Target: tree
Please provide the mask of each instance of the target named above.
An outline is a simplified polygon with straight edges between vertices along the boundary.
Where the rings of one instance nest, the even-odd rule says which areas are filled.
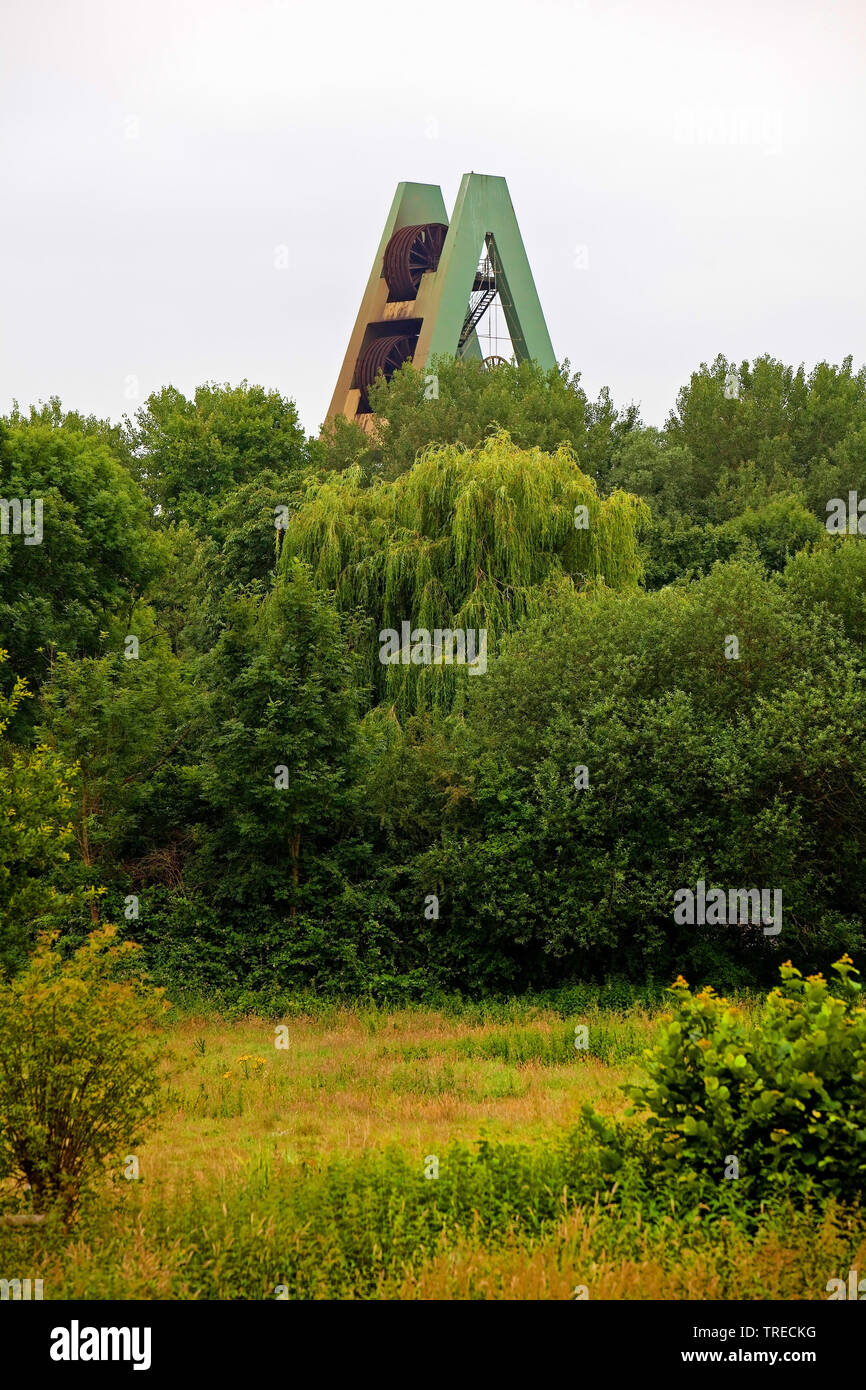
[[[834,620],[840,622],[847,637],[856,644],[861,654],[866,650],[866,547],[859,537],[832,537],[825,534],[820,545],[812,546],[795,555],[786,566],[784,573],[785,588],[800,612],[824,615],[828,627],[834,627]]]
[[[62,416],[56,404],[32,411],[27,419],[16,409],[0,429],[0,495],[4,497],[42,502],[42,542],[27,545],[23,534],[0,535],[0,626],[14,669],[36,691],[48,669],[55,649],[88,656],[100,652],[104,632],[113,622],[124,621],[159,569],[159,555],[151,543],[148,502],[134,479],[111,449],[110,430],[84,429],[78,416]]]
[[[455,665],[381,664],[378,633],[386,629],[401,631],[404,620],[422,629],[486,630],[489,642],[515,626],[545,601],[548,590],[562,582],[578,588],[596,581],[617,589],[636,585],[641,573],[637,535],[649,512],[639,500],[619,491],[602,500],[594,482],[582,472],[571,450],[562,447],[553,454],[519,448],[502,432],[472,450],[451,446],[429,449],[413,468],[393,481],[366,488],[357,469],[320,483],[293,518],[280,562],[287,568],[299,557],[310,565],[317,585],[334,591],[340,611],[362,610],[370,620],[364,651],[365,677],[377,699],[388,698],[405,711],[431,703],[450,706],[460,685]]]
[[[348,817],[356,734],[355,669],[339,617],[329,597],[317,590],[304,563],[288,566],[273,592],[262,603],[247,595],[236,599],[229,609],[229,622],[207,666],[210,705],[199,765],[189,773],[201,797],[201,819],[197,831],[199,847],[188,873],[190,886],[206,905],[201,933],[217,914],[224,958],[259,982],[280,967],[295,970],[310,959],[309,931],[341,884],[339,865],[330,851]]]
[[[9,697],[0,696],[0,974],[12,972],[22,964],[34,936],[36,922],[50,920],[71,909],[76,899],[69,882],[68,864],[74,839],[70,813],[76,786],[77,766],[41,743],[33,750],[17,748],[4,737],[21,702],[31,697],[24,680],[18,678]],[[0,648],[0,665],[6,661],[7,653]]]
[[[485,368],[479,361],[442,358],[429,362],[422,373],[406,363],[388,383],[382,378],[370,391],[370,404],[380,423],[373,438],[339,418],[331,424],[313,453],[325,466],[336,470],[358,463],[364,478],[394,479],[411,468],[418,456],[432,445],[460,444],[474,450],[493,431],[505,429],[518,447],[554,452],[562,445],[570,446],[584,471],[594,478],[603,471],[614,443],[637,425],[637,411],[632,407],[621,413],[615,410],[605,390],[595,405],[589,403],[567,361],[546,373],[533,362]]]
[[[772,973],[780,950],[818,968],[843,951],[863,949],[866,903],[860,883],[866,780],[859,752],[866,730],[862,656],[842,635],[838,623],[798,602],[758,565],[738,561],[716,566],[704,580],[653,593],[562,594],[541,613],[505,638],[487,677],[473,683],[460,717],[435,726],[421,748],[404,747],[388,813],[411,902],[438,891],[441,899],[435,962],[453,988],[516,989],[619,972],[641,980],[688,967],[697,978],[744,984]],[[681,926],[674,921],[674,892],[699,880],[729,888],[773,887],[784,893],[783,929],[778,938],[746,926]],[[443,811],[423,847],[404,829],[423,769]],[[739,659],[725,659],[728,634],[738,635]]]
[[[194,698],[181,665],[170,653],[162,636],[153,630],[152,616],[143,608],[135,621],[137,654],[133,660],[122,649],[104,657],[73,659],[61,653],[42,694],[39,737],[54,754],[77,768],[70,820],[74,830],[79,875],[85,883],[124,884],[122,865],[172,841],[174,828],[171,810],[165,806],[165,780],[173,771],[190,733]],[[100,920],[96,897],[90,897],[91,923]],[[177,786],[169,780],[169,792]]]
[[[776,458],[792,464],[791,422],[806,402],[807,387],[803,368],[795,371],[767,356],[737,365],[720,354],[710,368],[704,363],[678,394],[676,411],[669,415],[666,430],[672,441],[689,448],[693,458],[696,499],[705,499],[714,491],[721,475],[751,460],[768,463],[770,450]]]
[[[790,557],[821,538],[823,532],[820,522],[796,496],[780,494],[754,508],[749,506],[723,524],[693,524],[682,518],[671,521],[664,517],[655,521],[647,539],[646,588],[654,589],[679,579],[697,577],[710,571],[714,563],[737,557],[758,558],[772,571],[780,572]]]
[[[277,392],[243,382],[235,387],[210,383],[198,387],[191,401],[173,386],[152,394],[137,413],[136,422],[128,428],[130,447],[136,458],[142,482],[163,522],[185,519],[207,534],[211,508],[241,485],[255,482],[266,469],[281,478],[304,468],[308,462],[304,432],[299,424],[295,404]]]
[[[691,498],[685,509],[694,517],[723,522],[737,514],[741,473],[747,472],[746,485],[752,490],[751,505],[769,500],[770,491],[802,495],[824,521],[827,498],[844,494],[844,485],[858,486],[861,473],[863,432],[866,427],[866,367],[855,373],[849,356],[837,367],[822,361],[807,375],[802,365],[795,370],[768,356],[737,365],[720,355],[710,367],[704,363],[678,395],[676,411],[670,414],[665,431],[670,442],[688,450],[691,457]],[[753,495],[756,485],[761,488],[762,496]]]

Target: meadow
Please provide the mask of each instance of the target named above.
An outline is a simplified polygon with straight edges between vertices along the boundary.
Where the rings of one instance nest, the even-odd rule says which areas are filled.
[[[446,1009],[319,1008],[277,1024],[264,1018],[173,1009],[166,1017],[165,1110],[149,1141],[104,1178],[68,1231],[51,1217],[39,1228],[0,1227],[1,1265],[44,1282],[44,1298],[271,1299],[277,1298],[522,1299],[768,1299],[825,1298],[827,1280],[866,1267],[866,1222],[831,1201],[816,1209],[769,1208],[749,1224],[733,1201],[712,1211],[677,1206],[667,1193],[634,1186],[627,1171],[608,1174],[581,1111],[587,1101],[601,1119],[622,1117],[628,1104],[620,1086],[636,1078],[657,1025],[659,1006],[636,1002],[622,1009],[591,1006],[574,1015],[542,1003],[518,1003]],[[588,1028],[588,1047],[575,1049],[576,1028]]]

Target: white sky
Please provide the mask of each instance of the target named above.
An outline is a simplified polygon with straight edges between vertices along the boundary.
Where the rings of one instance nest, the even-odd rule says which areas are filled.
[[[862,0],[609,0],[493,0],[483,5],[431,0],[232,0],[4,0],[0,20],[0,411],[58,393],[65,405],[117,419],[165,383],[189,393],[203,380],[262,382],[292,396],[309,431],[323,419],[397,181],[440,183],[449,210],[465,170],[506,176],[558,358],[568,357],[592,396],[607,383],[616,402],[640,401],[646,421],[661,424],[691,370],[720,351],[739,360],[767,351],[791,363],[866,357],[866,179],[866,3]]]

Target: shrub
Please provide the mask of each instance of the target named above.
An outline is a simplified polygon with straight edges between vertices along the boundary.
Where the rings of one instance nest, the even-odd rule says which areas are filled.
[[[738,1160],[738,1191],[761,1199],[774,1189],[786,1188],[797,1194],[833,1195],[851,1203],[862,1195],[866,1173],[866,1011],[850,957],[844,956],[832,966],[836,979],[829,981],[819,974],[805,977],[788,962],[779,968],[783,983],[771,991],[752,1020],[709,987],[694,996],[681,976],[673,987],[674,1009],[648,1057],[648,1079],[625,1090],[649,1112],[650,1155],[667,1177],[686,1185],[724,1184],[726,1168],[733,1177],[732,1156]]]
[[[43,933],[27,966],[10,982],[0,984],[0,1174],[30,1185],[34,1209],[40,1213],[56,1206],[67,1221],[74,1215],[85,1186],[106,1159],[141,1140],[143,1128],[158,1110],[157,1063],[162,1047],[146,1030],[161,1002],[161,992],[133,979],[118,978],[124,965],[138,948],[131,942],[116,943],[114,926],[97,929],[73,955],[65,960],[56,946],[57,933]]]
[[[7,695],[0,690],[0,972],[11,973],[23,963],[35,937],[34,923],[41,918],[43,927],[65,915],[84,894],[59,890],[70,886],[67,866],[74,837],[69,815],[78,768],[43,744],[30,749],[16,747],[9,737],[9,728],[19,715],[21,707],[32,695],[25,680],[18,678]],[[8,655],[0,646],[0,678]]]

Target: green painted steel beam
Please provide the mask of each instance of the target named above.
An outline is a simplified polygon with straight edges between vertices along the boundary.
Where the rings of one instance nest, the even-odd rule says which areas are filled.
[[[549,370],[557,364],[505,178],[471,173],[464,175],[450,224],[439,186],[402,182],[397,186],[339,376],[327,418],[341,413],[354,418],[360,394],[352,385],[359,356],[370,331],[387,321],[400,322],[389,317],[388,288],[383,277],[384,252],[394,232],[405,226],[439,222],[449,227],[437,268],[423,276],[415,303],[421,326],[412,361],[420,371],[434,355],[456,356],[474,285],[477,267],[485,244],[492,259],[506,323],[518,361],[533,360]],[[466,358],[482,358],[482,351],[474,328],[459,354]]]
[[[555,367],[556,360],[505,178],[471,173],[464,175],[436,274],[436,284],[430,298],[415,357],[416,363],[423,352],[424,361],[437,354],[455,355],[470,296],[480,255],[488,237],[494,243],[498,278],[504,280],[503,311],[518,361],[532,359],[546,369]]]

